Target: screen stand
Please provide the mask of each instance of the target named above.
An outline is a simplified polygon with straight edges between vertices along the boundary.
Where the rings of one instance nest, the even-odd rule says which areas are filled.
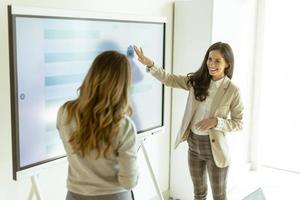
[[[149,159],[147,151],[143,143],[143,141],[141,141],[141,145],[144,156],[147,163],[148,168],[150,172],[157,194],[158,195],[160,200],[164,200],[163,196],[162,194],[158,183],[153,170]]]
[[[42,197],[38,181],[38,175],[35,175],[31,176],[31,185],[32,183],[30,193],[28,199],[28,200],[32,200],[34,195],[36,196],[36,200],[43,200],[43,197]]]

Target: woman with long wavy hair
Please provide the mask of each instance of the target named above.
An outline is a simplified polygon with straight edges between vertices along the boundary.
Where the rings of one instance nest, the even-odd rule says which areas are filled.
[[[137,183],[138,178],[137,167],[136,130],[132,120],[127,116],[131,115],[131,107],[129,101],[129,95],[131,83],[131,68],[130,63],[126,56],[115,51],[106,51],[96,57],[93,62],[82,84],[79,89],[79,96],[74,100],[68,101],[59,109],[57,119],[57,127],[66,152],[69,164],[67,183],[68,192],[65,200],[112,200],[116,199],[121,200],[132,200],[130,191]]]
[[[167,86],[184,89],[189,91],[189,95],[181,127],[178,134],[175,145],[177,147],[182,141],[187,141],[189,146],[188,155],[188,161],[190,173],[193,182],[194,190],[194,200],[205,200],[207,195],[207,173],[210,180],[211,188],[214,200],[227,200],[226,188],[228,169],[230,162],[229,149],[226,137],[227,132],[237,131],[242,129],[243,107],[240,95],[239,89],[231,80],[234,68],[234,58],[232,48],[226,43],[218,42],[211,45],[206,52],[200,68],[195,72],[184,75],[177,75],[166,73],[163,69],[156,66],[152,60],[144,55],[141,48],[134,47],[139,60],[142,64],[146,65],[149,72],[156,78]]]

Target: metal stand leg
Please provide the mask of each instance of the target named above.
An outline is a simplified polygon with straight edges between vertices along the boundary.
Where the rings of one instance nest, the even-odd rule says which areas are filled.
[[[36,200],[43,200],[40,189],[38,182],[37,176],[31,176],[31,181],[32,185],[28,199],[31,200],[32,200],[34,195],[36,196]]]
[[[155,186],[155,190],[156,190],[158,197],[159,195],[160,200],[164,200],[164,198],[163,197],[159,186],[154,173],[149,159],[146,149],[143,143],[143,142],[142,140],[141,145],[142,149],[145,159],[147,163],[148,168],[150,172],[153,182]]]

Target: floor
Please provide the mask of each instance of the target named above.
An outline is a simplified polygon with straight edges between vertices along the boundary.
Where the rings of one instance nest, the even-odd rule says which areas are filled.
[[[243,175],[239,174],[240,175],[236,178],[240,181],[234,185],[236,186],[230,189],[228,193],[228,200],[241,200],[257,189],[261,188],[266,200],[300,200],[300,173],[291,172],[278,169],[271,168],[266,166],[264,167],[260,167],[258,171],[245,173]]]

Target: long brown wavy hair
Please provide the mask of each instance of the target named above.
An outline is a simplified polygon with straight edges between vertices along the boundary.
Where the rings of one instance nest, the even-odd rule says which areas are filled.
[[[195,98],[200,101],[204,101],[209,94],[208,91],[212,76],[209,73],[207,65],[207,60],[211,51],[216,50],[220,51],[220,52],[228,65],[224,72],[227,77],[232,78],[234,69],[234,57],[232,49],[229,44],[220,42],[219,42],[212,44],[208,49],[202,62],[201,66],[196,72],[188,74],[188,84],[189,84],[193,87],[195,95]]]
[[[130,63],[126,56],[115,51],[106,51],[97,56],[94,60],[82,84],[79,89],[79,95],[77,99],[66,102],[63,106],[67,111],[66,125],[75,119],[76,127],[69,140],[72,147],[73,151],[80,153],[82,157],[94,150],[97,152],[96,157],[98,159],[102,152],[106,158],[114,138],[118,132],[121,120],[125,113],[131,115],[132,111],[129,101],[129,92],[131,84],[131,68]]]

